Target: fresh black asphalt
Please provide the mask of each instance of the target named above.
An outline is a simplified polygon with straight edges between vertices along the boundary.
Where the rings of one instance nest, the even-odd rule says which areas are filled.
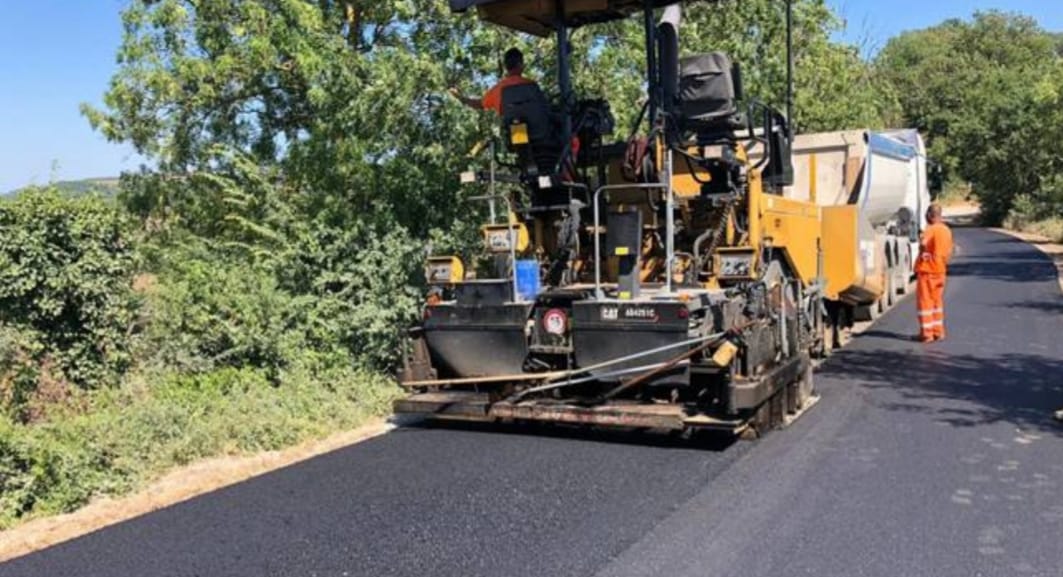
[[[1,565],[0,576],[347,576],[757,576],[761,575],[914,576],[1063,576],[1063,430],[1050,416],[1063,402],[1063,303],[1052,264],[1030,245],[980,229],[956,229],[958,250],[946,294],[950,339],[924,347],[907,339],[915,329],[914,299],[907,299],[830,360],[816,377],[823,401],[791,427],[756,442],[679,444],[662,439],[561,433],[535,436],[497,429],[407,428],[189,501]]]

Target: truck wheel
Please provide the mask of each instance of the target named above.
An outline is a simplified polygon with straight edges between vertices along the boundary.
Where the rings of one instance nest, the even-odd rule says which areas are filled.
[[[912,259],[909,254],[902,265],[902,269],[897,288],[897,294],[901,296],[909,295],[913,268]],[[908,251],[906,251],[907,256]]]
[[[896,272],[891,271],[887,279],[887,289],[883,297],[884,307],[887,310],[895,305],[896,301]]]
[[[865,305],[861,305],[854,308],[853,320],[857,322],[872,322],[878,319],[881,313],[882,307],[882,299],[880,298],[875,301]]]

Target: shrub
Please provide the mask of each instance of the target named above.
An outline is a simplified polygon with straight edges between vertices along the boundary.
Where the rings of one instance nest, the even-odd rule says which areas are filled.
[[[121,210],[95,196],[65,197],[53,189],[30,189],[9,200],[0,201],[0,323],[32,336],[32,344],[21,349],[39,361],[44,353],[53,358],[64,376],[82,387],[92,388],[113,380],[129,363],[128,334],[135,307],[131,286],[134,263],[127,219]]]
[[[169,247],[163,256],[156,283],[145,295],[145,322],[138,355],[153,366],[193,372],[209,371],[219,367],[255,367],[263,369],[274,379],[305,348],[303,308],[298,300],[279,288],[270,268],[242,259],[220,254],[204,242],[189,238],[180,245]]]
[[[21,409],[25,406],[36,386],[39,374],[36,358],[40,353],[41,346],[39,337],[29,331],[0,323],[0,412],[12,418],[22,419]]]
[[[305,301],[309,343],[318,348],[337,344],[347,351],[358,365],[378,369],[389,369],[397,362],[402,329],[410,325],[415,317],[419,300],[423,251],[400,226],[383,223],[372,226],[356,222],[333,224],[314,222],[296,235],[293,249],[277,261],[277,271],[282,285],[294,293],[308,297]]]
[[[1021,230],[1031,223],[1039,219],[1041,215],[1041,207],[1036,201],[1034,197],[1028,194],[1019,194],[1015,199],[1004,223],[1006,227],[1018,230]]]
[[[23,425],[0,416],[0,531],[29,517],[69,512],[102,495],[119,495],[144,484],[173,466],[212,456],[273,450],[363,423],[369,417],[386,413],[398,387],[385,378],[351,369],[301,370],[282,375],[283,385],[277,387],[263,370],[222,368],[197,374],[153,373],[134,376],[122,388],[94,391],[91,410],[33,425]]]

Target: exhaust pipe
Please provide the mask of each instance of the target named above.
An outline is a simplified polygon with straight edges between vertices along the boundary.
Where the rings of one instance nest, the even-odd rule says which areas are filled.
[[[678,102],[679,66],[679,40],[678,33],[682,15],[682,11],[680,5],[671,5],[665,9],[659,24],[657,34],[658,45],[657,50],[660,63],[659,77],[658,81],[661,87],[662,107],[665,113],[670,119],[674,118]]]

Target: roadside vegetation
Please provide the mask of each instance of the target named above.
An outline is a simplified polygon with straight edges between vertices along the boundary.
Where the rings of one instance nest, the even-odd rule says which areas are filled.
[[[921,129],[929,141],[929,155],[942,164],[954,190],[968,186],[972,197],[980,203],[985,224],[1043,228],[1049,233],[1063,212],[1063,154],[1057,144],[1063,136],[1063,35],[1046,33],[1034,20],[1018,15],[988,12],[976,14],[971,21],[950,20],[928,29],[904,33],[890,40],[875,60],[880,71],[896,91],[906,124]]]
[[[500,55],[513,44],[524,48],[534,74],[551,90],[552,42],[514,35],[449,13],[444,0],[335,1],[331,0],[134,0],[122,14],[126,34],[103,106],[82,111],[104,137],[132,145],[151,165],[121,177],[116,194],[69,194],[48,186],[0,199],[0,530],[34,516],[70,511],[99,495],[119,495],[141,486],[169,468],[204,457],[279,448],[346,428],[385,413],[398,391],[390,377],[401,357],[402,328],[415,320],[422,293],[421,264],[426,250],[466,252],[486,211],[458,186],[457,172],[486,161],[468,152],[493,129],[493,119],[467,110],[445,94],[450,86],[481,90],[497,72]],[[1059,216],[1063,205],[1063,158],[1056,143],[1063,137],[1063,43],[1021,16],[987,13],[900,35],[870,59],[832,37],[842,24],[822,0],[796,0],[797,122],[800,131],[915,126],[930,136],[931,154],[944,164],[951,189],[971,191],[991,221],[1033,227]],[[686,52],[726,50],[742,63],[747,94],[782,106],[785,84],[781,4],[772,0],[729,1],[724,8],[689,8],[682,27]],[[578,33],[574,41],[578,89],[611,100],[623,139],[636,121],[643,64],[639,26],[631,21]]]
[[[359,425],[372,416],[385,414],[397,389],[368,359],[343,344],[348,332],[317,311],[336,303],[279,286],[271,259],[244,254],[242,249],[224,250],[191,237],[176,242],[149,235],[125,208],[98,197],[65,195],[54,189],[33,189],[0,204],[0,530],[28,517],[70,511],[97,495],[118,495],[136,488],[170,468],[204,457],[277,449]]]

